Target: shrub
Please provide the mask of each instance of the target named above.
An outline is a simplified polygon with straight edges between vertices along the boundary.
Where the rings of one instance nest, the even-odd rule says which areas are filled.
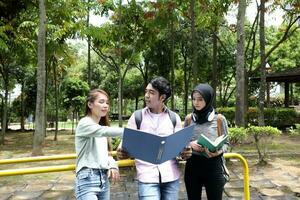
[[[229,141],[231,145],[236,145],[236,144],[240,143],[247,137],[246,130],[245,128],[241,128],[233,127],[234,128],[229,128],[228,134],[229,136]],[[230,152],[231,150],[232,152],[233,146],[231,146]]]
[[[245,128],[239,127],[231,127],[233,128],[229,128],[229,133],[230,143],[232,144],[236,144],[240,143],[247,137],[246,130]]]
[[[300,122],[300,114],[297,113],[294,109],[288,108],[265,108],[264,110],[265,122],[266,125],[281,128],[285,128],[293,125]],[[226,118],[230,126],[233,127],[235,123],[235,108],[233,107],[227,107],[225,108],[219,108],[217,109],[219,113],[223,114]],[[246,112],[248,119],[248,123],[252,125],[258,125],[258,109],[255,107],[249,107],[247,114]]]
[[[281,134],[281,131],[276,128],[269,126],[250,126],[250,127],[246,129],[247,134],[248,134],[251,136],[253,136],[256,147],[258,154],[258,159],[259,159],[258,163],[261,164],[265,164],[267,163],[265,159],[267,155],[267,144],[271,141],[274,136],[277,136]]]
[[[292,136],[299,136],[300,134],[300,124],[295,124],[295,129],[293,126],[288,129],[288,134]]]

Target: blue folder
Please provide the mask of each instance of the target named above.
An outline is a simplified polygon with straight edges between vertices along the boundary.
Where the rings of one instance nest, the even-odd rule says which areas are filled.
[[[160,164],[164,162],[172,159],[179,155],[184,148],[189,143],[193,133],[194,125],[188,127],[174,133],[168,136],[160,136],[138,130],[131,129],[125,128],[123,136],[122,147],[125,150],[129,153],[129,155],[135,158],[155,164]]]

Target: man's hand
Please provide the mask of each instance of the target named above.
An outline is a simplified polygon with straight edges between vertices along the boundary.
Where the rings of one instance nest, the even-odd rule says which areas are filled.
[[[129,157],[129,156],[128,152],[121,148],[118,148],[117,151],[117,157],[119,160],[124,159],[128,159]]]
[[[180,156],[182,160],[186,160],[192,156],[192,150],[191,146],[188,146],[184,148],[184,149],[180,154]]]
[[[114,184],[120,180],[120,177],[119,170],[114,168],[112,168],[108,170],[108,178],[110,178],[112,183],[113,184]]]

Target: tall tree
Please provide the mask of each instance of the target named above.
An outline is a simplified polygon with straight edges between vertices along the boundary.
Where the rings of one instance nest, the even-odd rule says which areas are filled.
[[[87,60],[88,82],[88,83],[91,88],[91,38],[89,34],[87,37],[88,49],[87,54],[88,52]],[[87,25],[85,26],[89,27],[90,21],[90,0],[87,0],[87,23],[86,21]]]
[[[155,28],[151,29],[149,25],[152,22],[145,21],[145,15],[142,5],[133,1],[126,5],[119,1],[115,8],[113,10],[114,12],[111,23],[104,24],[102,27],[96,27],[90,26],[88,33],[92,36],[93,40],[92,48],[106,64],[112,70],[117,74],[118,80],[118,104],[119,122],[119,126],[122,126],[123,104],[123,85],[126,74],[129,69],[136,66],[140,62],[141,54],[147,47],[147,45],[152,38],[152,34]]]
[[[20,57],[17,57],[22,54],[22,49],[18,45],[18,37],[16,29],[20,23],[19,14],[25,10],[28,4],[27,0],[21,0],[19,1],[14,0],[10,1],[1,1],[0,6],[0,59],[0,69],[1,83],[4,90],[4,95],[2,101],[2,110],[1,133],[0,144],[4,144],[4,139],[6,131],[8,119],[8,108],[9,104],[8,100],[9,92],[14,86],[15,82],[15,78],[14,74],[15,70],[18,66],[19,62],[18,61]]]
[[[35,129],[33,141],[33,150],[32,155],[35,156],[39,155],[43,155],[43,149],[44,139],[46,131],[45,116],[45,99],[46,95],[45,92],[46,78],[45,53],[46,31],[46,17],[45,0],[39,0],[39,21],[38,44],[38,55],[37,78],[37,98],[36,102],[35,121]]]
[[[66,77],[63,82],[62,85],[62,89],[64,93],[63,102],[63,106],[67,108],[72,110],[73,119],[72,120],[72,135],[74,132],[74,119],[78,119],[78,116],[82,113],[83,109],[86,109],[81,105],[84,105],[85,100],[89,90],[89,87],[87,82],[83,81],[77,77]]]
[[[191,45],[192,51],[192,70],[194,75],[193,78],[193,85],[195,86],[197,84],[198,80],[197,76],[198,72],[197,55],[197,50],[196,33],[196,26],[195,22],[196,18],[195,13],[195,0],[190,0],[190,4],[191,22],[191,41],[192,47]]]
[[[235,118],[235,122],[238,127],[245,127],[245,119],[246,111],[245,100],[246,96],[245,91],[245,32],[244,27],[246,8],[246,0],[240,0],[239,3],[238,7],[237,26],[237,32],[236,63],[236,82],[237,86],[236,93],[236,107]]]
[[[171,95],[171,109],[174,110],[175,108],[174,96],[175,84],[175,27],[174,11],[175,7],[174,3],[170,2],[169,3],[168,7],[169,11],[170,19],[171,20],[170,25],[170,33],[171,37],[170,38],[171,42],[169,43],[171,43],[170,47],[171,45],[170,51],[171,49],[171,60],[170,58],[171,64],[170,62],[171,68],[171,75],[170,77],[171,87],[173,91]]]
[[[266,64],[265,41],[265,0],[261,0],[260,9],[259,33],[260,49],[260,81],[259,98],[258,109],[259,107],[258,124],[260,126],[264,126],[265,122],[264,121],[264,103],[265,99],[266,81],[266,72],[265,68]]]

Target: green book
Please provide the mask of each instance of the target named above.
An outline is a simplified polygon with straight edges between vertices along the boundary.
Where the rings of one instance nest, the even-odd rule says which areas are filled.
[[[222,135],[215,139],[217,140],[213,141],[208,138],[208,137],[203,134],[201,134],[198,139],[197,142],[198,144],[203,146],[204,147],[209,148],[207,149],[211,152],[214,152],[222,147],[227,140],[228,136],[229,135]]]

